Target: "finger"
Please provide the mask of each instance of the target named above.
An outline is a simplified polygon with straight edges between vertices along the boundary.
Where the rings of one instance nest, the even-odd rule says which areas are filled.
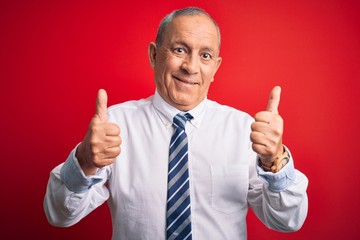
[[[257,121],[258,122],[253,122],[251,125],[251,131],[253,132],[257,132],[265,134],[265,133],[269,132],[269,123],[265,122]]]
[[[116,157],[110,158],[112,157],[107,157],[103,158],[99,161],[95,161],[94,164],[97,168],[102,168],[114,163],[116,161]]]
[[[280,101],[281,88],[279,86],[275,86],[272,90],[270,94],[269,100],[268,102],[267,111],[277,114],[278,114],[278,108]]]
[[[107,122],[107,123],[103,125],[105,132],[106,136],[116,136],[120,135],[120,129],[118,125],[114,123]]]
[[[251,132],[250,137],[250,139],[253,144],[253,145],[257,145],[259,150],[262,149],[261,151],[257,151],[258,154],[263,155],[274,155],[274,153],[276,149],[276,143],[272,140],[274,139],[270,138],[263,133],[257,132]]]
[[[100,122],[107,122],[107,101],[108,99],[106,91],[104,89],[100,89],[98,92],[97,96],[96,105],[96,115],[100,118]]]
[[[271,152],[268,147],[261,144],[253,143],[252,145],[252,149],[259,155],[261,159],[264,159],[270,156],[271,156]]]
[[[250,133],[250,138],[251,142],[255,143],[253,144],[258,144],[263,146],[267,146],[268,144],[267,139],[265,138],[263,133],[254,131]]]
[[[273,113],[272,113],[268,111],[263,111],[256,113],[254,117],[254,120],[257,122],[261,122],[269,124],[271,119],[273,118]]]
[[[109,160],[112,163],[116,158],[117,157],[119,156],[121,152],[121,148],[119,146],[117,147],[111,147],[104,149],[104,151],[98,154],[99,159],[98,164],[109,165]]]
[[[105,141],[107,146],[110,147],[116,147],[121,145],[122,141],[120,136],[107,136],[105,140],[103,141]]]
[[[104,158],[116,158],[121,152],[121,148],[118,146],[116,147],[107,148],[104,155]]]

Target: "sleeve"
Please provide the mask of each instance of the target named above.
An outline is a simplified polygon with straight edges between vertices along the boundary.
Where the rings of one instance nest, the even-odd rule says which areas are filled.
[[[47,218],[50,224],[61,227],[66,227],[74,225],[96,208],[106,201],[109,197],[109,192],[105,184],[110,173],[110,168],[106,167],[98,170],[98,172],[93,176],[85,176],[79,165],[76,156],[75,158],[76,147],[70,154],[65,163],[60,164],[51,171],[44,200],[44,210]]]
[[[294,163],[292,157],[290,157],[289,161],[285,167],[277,173],[265,172],[257,163],[257,156],[254,156],[253,160],[253,164],[250,168],[250,182],[248,198],[249,205],[260,220],[267,226],[272,229],[284,232],[296,231],[300,229],[306,219],[308,208],[308,200],[306,192],[308,181],[307,177],[302,173],[294,168]]]

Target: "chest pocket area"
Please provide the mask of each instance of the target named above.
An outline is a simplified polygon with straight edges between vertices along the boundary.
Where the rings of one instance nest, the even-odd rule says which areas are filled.
[[[248,165],[244,164],[236,164],[238,165],[233,165],[211,166],[211,177],[212,185],[211,204],[214,209],[218,211],[222,212],[226,214],[230,214],[239,210],[247,206],[247,197],[249,181],[249,174]]]

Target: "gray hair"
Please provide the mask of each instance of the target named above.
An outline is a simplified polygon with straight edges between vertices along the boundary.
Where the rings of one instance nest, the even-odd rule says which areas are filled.
[[[157,34],[156,39],[156,46],[159,47],[162,45],[164,34],[168,26],[174,19],[175,18],[179,16],[187,16],[202,15],[200,14],[207,16],[214,24],[217,30],[218,35],[219,49],[220,51],[220,41],[221,43],[220,31],[219,27],[216,21],[204,10],[200,8],[194,7],[186,7],[188,8],[179,9],[172,12],[163,18],[163,19],[160,23]]]

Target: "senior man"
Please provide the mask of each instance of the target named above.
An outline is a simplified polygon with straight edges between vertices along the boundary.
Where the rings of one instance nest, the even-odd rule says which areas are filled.
[[[100,89],[97,96],[96,112],[89,125],[88,131],[82,142],[72,151],[66,161],[55,168],[51,173],[44,202],[44,209],[49,222],[57,226],[72,226],[106,201],[110,206],[113,228],[113,239],[193,239],[198,240],[221,239],[247,239],[246,218],[248,207],[252,208],[259,219],[270,228],[280,231],[296,231],[302,226],[307,214],[307,199],[306,190],[308,182],[306,176],[294,169],[293,160],[288,148],[282,144],[283,121],[277,110],[280,99],[280,87],[276,87],[271,91],[267,109],[256,114],[254,118],[239,110],[219,104],[207,98],[207,93],[222,60],[219,55],[220,41],[220,30],[213,18],[200,8],[185,8],[173,12],[165,17],[161,22],[155,42],[149,44],[148,53],[156,84],[155,94],[145,99],[118,104],[107,108],[107,93]]]

